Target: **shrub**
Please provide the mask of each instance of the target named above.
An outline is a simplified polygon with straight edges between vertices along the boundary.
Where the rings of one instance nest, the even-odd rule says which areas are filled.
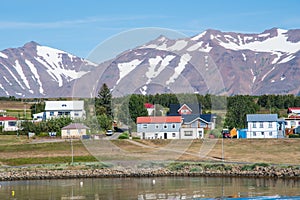
[[[187,163],[171,163],[168,168],[172,171],[178,171],[184,169],[184,167],[185,167],[189,164]]]
[[[119,135],[118,139],[129,139],[129,137],[128,133],[123,133]]]
[[[300,138],[300,135],[298,134],[292,134],[288,136],[290,137],[288,138]]]

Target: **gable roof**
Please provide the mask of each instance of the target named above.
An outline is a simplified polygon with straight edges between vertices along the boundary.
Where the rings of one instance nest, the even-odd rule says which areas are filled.
[[[247,122],[271,122],[278,121],[278,115],[276,114],[247,114]]]
[[[81,123],[72,123],[62,128],[62,130],[73,129],[90,129],[90,128]]]
[[[202,107],[201,109],[201,104],[199,103],[200,104],[194,103],[190,104],[171,104],[170,103],[169,110],[168,116],[177,116],[179,115],[178,111],[180,110],[182,106],[186,105],[191,111],[192,114],[201,114],[202,110],[201,112]]]
[[[200,115],[190,114],[185,114],[187,115],[182,115],[183,123],[184,124],[189,124],[193,122],[198,119],[204,122],[205,123],[209,123],[209,122],[201,118]]]
[[[181,123],[182,117],[180,116],[155,116],[157,117],[152,116],[148,116],[146,117],[138,117],[137,120],[137,124],[148,123]]]
[[[45,101],[45,111],[58,110],[83,110],[84,108],[84,101]]]
[[[0,116],[0,121],[16,121],[17,119],[18,118],[7,116]]]

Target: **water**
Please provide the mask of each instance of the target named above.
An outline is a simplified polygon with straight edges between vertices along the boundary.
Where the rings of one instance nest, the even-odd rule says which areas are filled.
[[[227,178],[205,177],[156,177],[154,178],[124,178],[70,179],[42,180],[22,181],[0,182],[0,199],[28,199],[32,200],[37,199],[41,200],[44,199],[59,199],[63,200],[74,199],[140,199],[219,199],[229,199],[233,198],[244,199],[300,199],[300,180],[283,180],[265,179],[243,178]]]

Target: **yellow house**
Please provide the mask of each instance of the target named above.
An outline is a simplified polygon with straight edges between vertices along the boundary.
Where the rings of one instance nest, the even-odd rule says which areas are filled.
[[[67,126],[63,127],[61,130],[61,136],[63,139],[74,138],[81,139],[83,135],[87,135],[87,134],[89,131],[91,129],[83,124],[79,123],[72,123]]]

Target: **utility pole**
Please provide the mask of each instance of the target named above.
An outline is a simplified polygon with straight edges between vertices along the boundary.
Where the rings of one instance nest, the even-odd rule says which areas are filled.
[[[72,137],[71,139],[71,165],[73,165],[74,157],[73,148]]]

